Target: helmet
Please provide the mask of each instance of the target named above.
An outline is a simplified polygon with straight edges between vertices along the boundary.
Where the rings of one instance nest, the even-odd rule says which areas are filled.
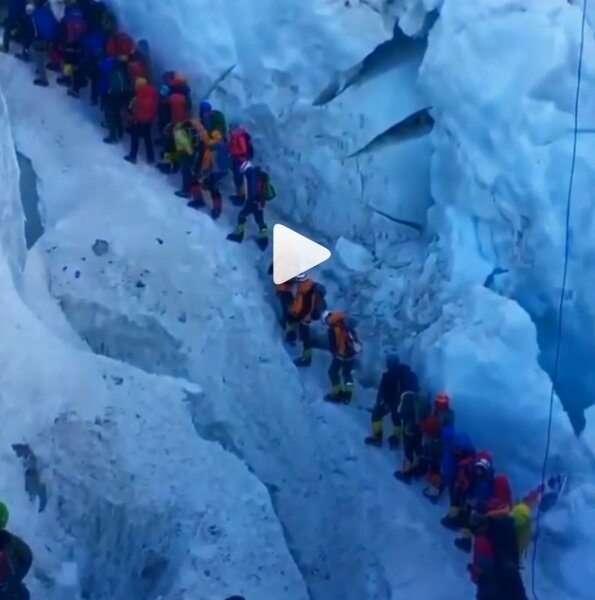
[[[476,460],[474,466],[478,469],[482,469],[487,471],[491,469],[492,465],[490,460],[486,458],[478,458],[480,459]]]
[[[308,278],[307,273],[301,273],[297,275],[296,275],[294,279],[295,281],[300,282],[304,281]],[[245,162],[244,164],[246,164]]]
[[[400,364],[400,359],[397,353],[395,352],[389,352],[386,356],[386,367],[390,369]]]
[[[168,85],[164,84],[163,83],[160,87],[159,91],[160,95],[164,97],[169,95],[170,91],[170,89]]]
[[[25,8],[26,12],[27,15],[31,15],[34,13],[35,9],[35,5],[32,3],[27,3]]]
[[[249,161],[245,161],[241,164],[240,168],[240,172],[243,173],[245,173],[248,169],[252,167],[252,163]]]
[[[0,529],[5,529],[9,519],[9,513],[8,508],[5,503],[0,501]]]
[[[435,397],[434,402],[436,407],[439,408],[448,408],[450,403],[450,399],[447,393],[445,392],[439,392]]]
[[[324,310],[322,314],[322,319],[325,323],[326,322],[328,318],[331,315],[331,311],[327,310]]]
[[[212,105],[206,100],[202,100],[199,105],[199,111],[201,114],[209,112],[212,110]]]

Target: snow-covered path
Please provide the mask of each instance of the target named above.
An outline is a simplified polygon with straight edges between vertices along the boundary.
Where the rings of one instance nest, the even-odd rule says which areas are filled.
[[[210,402],[194,408],[192,416],[197,433],[241,457],[269,488],[293,555],[303,573],[313,599],[387,599],[404,592],[418,599],[459,599],[473,594],[464,569],[465,559],[452,549],[450,536],[438,529],[439,510],[426,506],[417,490],[402,489],[390,476],[395,464],[391,454],[371,451],[361,444],[367,429],[368,412],[326,406],[320,399],[325,390],[327,356],[320,354],[312,371],[304,374],[294,369],[281,344],[254,265],[259,253],[250,245],[238,248],[225,243],[226,226],[212,223],[208,216],[189,211],[172,193],[172,184],[150,167],[129,165],[122,160],[124,148],[103,146],[98,122],[81,103],[65,96],[63,89],[33,89],[28,68],[4,56],[0,61],[0,82],[9,102],[17,148],[31,159],[40,178],[39,191],[46,217],[46,234],[39,242],[48,262],[52,292],[58,296],[71,324],[92,344],[99,331],[114,345],[110,355],[156,373],[174,374],[199,383]],[[128,314],[129,321],[140,321],[147,338],[128,339],[130,323],[103,315],[106,309]],[[97,238],[109,240],[111,265],[88,252]],[[155,320],[178,342],[170,361],[164,354],[166,335],[157,331]],[[192,331],[182,331],[179,319],[169,318],[174,309]],[[51,316],[38,312],[39,317],[60,333]],[[162,344],[161,353],[151,354],[151,345]],[[362,391],[357,403],[365,402]]]

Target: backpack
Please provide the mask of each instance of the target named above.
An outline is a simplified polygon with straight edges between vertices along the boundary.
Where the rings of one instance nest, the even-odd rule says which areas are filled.
[[[231,159],[227,145],[222,139],[221,141],[217,142],[210,147],[212,159],[212,171],[216,174],[225,174],[231,168]]]
[[[36,37],[46,42],[52,42],[57,38],[58,23],[53,13],[48,5],[42,5],[36,9],[33,15],[33,21]]]
[[[531,541],[533,532],[532,513],[531,509],[525,502],[520,502],[514,506],[510,512],[510,515],[514,521],[520,556],[524,555]]]
[[[326,288],[322,284],[315,282],[312,289],[312,305],[311,318],[314,320],[320,320],[323,314],[327,309],[328,305],[326,299]]]
[[[127,73],[123,72],[123,69],[116,65],[109,73],[109,89],[110,93],[115,94],[120,94],[124,95],[130,93],[130,85],[129,78]]]
[[[268,173],[261,169],[259,173],[259,180],[258,184],[259,188],[260,198],[262,201],[267,202],[273,200],[276,196],[276,191],[271,181]],[[326,310],[326,303],[324,310]],[[320,315],[322,315],[322,310]]]
[[[70,44],[80,41],[87,29],[84,17],[80,8],[73,6],[68,11],[64,18],[67,42]]]

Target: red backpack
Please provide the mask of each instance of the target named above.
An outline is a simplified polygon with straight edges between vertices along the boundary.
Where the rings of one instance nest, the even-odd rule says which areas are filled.
[[[86,32],[87,28],[82,12],[77,8],[72,8],[70,14],[65,15],[65,25],[67,42],[70,44],[80,41],[83,36]]]
[[[148,84],[139,86],[136,92],[136,100],[133,111],[133,120],[140,123],[150,123],[157,117],[158,107],[158,94],[155,86]]]

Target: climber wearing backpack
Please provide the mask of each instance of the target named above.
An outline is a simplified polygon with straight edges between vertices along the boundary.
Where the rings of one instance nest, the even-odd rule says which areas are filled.
[[[202,100],[199,105],[199,118],[201,123],[208,133],[212,135],[216,132],[219,134],[220,139],[226,140],[227,130],[225,118],[222,112],[218,110],[214,110],[211,104],[206,100]]]
[[[365,438],[365,444],[380,447],[383,442],[383,420],[387,415],[391,415],[393,426],[393,432],[388,439],[390,449],[397,449],[401,440],[401,424],[398,409],[401,396],[404,392],[411,391],[415,392],[419,390],[418,378],[408,365],[401,362],[397,354],[392,352],[387,355],[386,362],[386,369],[382,376],[371,418],[372,434]]]
[[[30,569],[33,561],[33,554],[28,545],[19,537],[9,532],[6,528],[9,516],[8,510],[5,504],[0,501],[0,600],[29,600],[30,595],[23,581]]]
[[[104,103],[106,120],[110,134],[103,141],[108,144],[115,144],[123,137],[124,131],[122,119],[122,114],[130,102],[130,91],[128,74],[126,61],[116,58],[107,74],[107,92]]]
[[[7,14],[3,22],[3,41],[2,50],[5,54],[10,52],[10,44],[12,40],[20,36],[20,32],[23,22],[27,19],[26,8],[27,0],[8,0],[7,7]]]
[[[297,332],[296,323],[290,321],[288,313],[294,298],[294,287],[295,283],[294,278],[280,284],[275,284],[275,291],[281,307],[281,317],[280,322],[285,334],[285,342],[293,346],[297,343]],[[273,273],[273,264],[271,263],[267,272],[271,276]]]
[[[241,165],[245,162],[253,159],[254,153],[250,134],[236,121],[231,121],[229,129],[229,139],[228,146],[231,159],[231,166],[235,188],[235,194],[230,197],[231,202],[236,205],[241,206],[245,201],[242,176],[240,169]]]
[[[489,502],[494,498],[494,483],[495,479],[492,455],[488,451],[482,450],[477,452],[473,458],[466,463],[460,464],[455,485],[461,509],[460,514],[460,536],[454,540],[455,546],[465,552],[470,552],[472,545],[472,535],[469,526],[469,520],[472,513],[477,512],[484,515]]]
[[[341,311],[327,311],[322,314],[322,319],[328,328],[328,338],[332,359],[328,372],[331,384],[331,391],[323,397],[327,402],[349,404],[352,398],[353,390],[353,375],[354,359],[362,348],[353,326],[348,323],[346,314]]]
[[[439,498],[444,488],[441,477],[440,468],[444,440],[443,431],[448,428],[446,439],[448,442],[448,435],[454,434],[454,413],[450,407],[450,398],[446,392],[439,392],[434,399],[432,410],[420,424],[420,428],[422,435],[422,450],[420,460],[420,469],[425,475],[429,486],[422,491],[428,499],[435,501]]]
[[[144,141],[146,152],[146,159],[149,164],[153,163],[155,158],[152,136],[152,126],[157,116],[158,94],[154,85],[148,83],[146,79],[139,77],[136,81],[135,95],[130,105],[130,125],[131,145],[129,154],[124,159],[133,164],[136,163],[139,148],[140,140]]]
[[[90,98],[92,105],[97,105],[99,101],[99,90],[100,64],[105,54],[106,37],[101,31],[92,30],[87,32],[83,38],[82,47],[82,57],[79,63],[80,74],[81,76],[74,79],[71,95],[77,97],[79,93],[81,83],[88,78],[90,84],[91,91]]]
[[[325,297],[326,291],[321,284],[315,282],[305,272],[295,277],[295,295],[287,313],[288,322],[293,324],[297,329],[298,336],[302,344],[302,355],[293,362],[299,367],[306,367],[311,365],[312,355],[312,344],[310,328],[312,321],[319,320],[327,308]]]
[[[473,514],[470,524],[474,537],[472,563],[467,566],[472,580],[477,586],[477,600],[528,600],[520,573],[520,559],[516,529],[513,517],[498,507],[484,514]]]
[[[37,76],[34,82],[36,86],[48,87],[47,68],[46,66],[48,58],[49,49],[56,39],[58,32],[58,24],[47,0],[41,0],[34,9],[32,13],[33,36],[32,49]],[[30,10],[31,4],[28,4],[28,13]]]
[[[254,166],[251,161],[245,161],[241,166],[240,170],[244,179],[244,195],[246,199],[242,208],[239,213],[236,227],[234,231],[226,236],[228,240],[238,243],[242,243],[245,235],[247,219],[252,214],[258,227],[258,232],[256,241],[260,249],[264,251],[268,245],[268,229],[264,220],[264,210],[266,203],[275,197],[275,191],[270,181],[269,175],[260,167]]]
[[[421,388],[418,392],[408,391],[401,395],[398,411],[399,417],[402,424],[403,454],[402,468],[394,473],[395,478],[405,483],[410,483],[412,479],[422,475],[419,464],[422,444],[422,435],[420,427],[421,422],[425,419],[430,409],[429,395]]]
[[[63,58],[63,76],[57,79],[57,84],[70,86],[69,95],[77,96],[80,89],[84,82],[84,75],[81,69],[81,63],[83,55],[83,39],[87,31],[87,25],[81,8],[76,0],[68,0],[65,7],[64,16],[60,25],[60,39],[61,51]]]

